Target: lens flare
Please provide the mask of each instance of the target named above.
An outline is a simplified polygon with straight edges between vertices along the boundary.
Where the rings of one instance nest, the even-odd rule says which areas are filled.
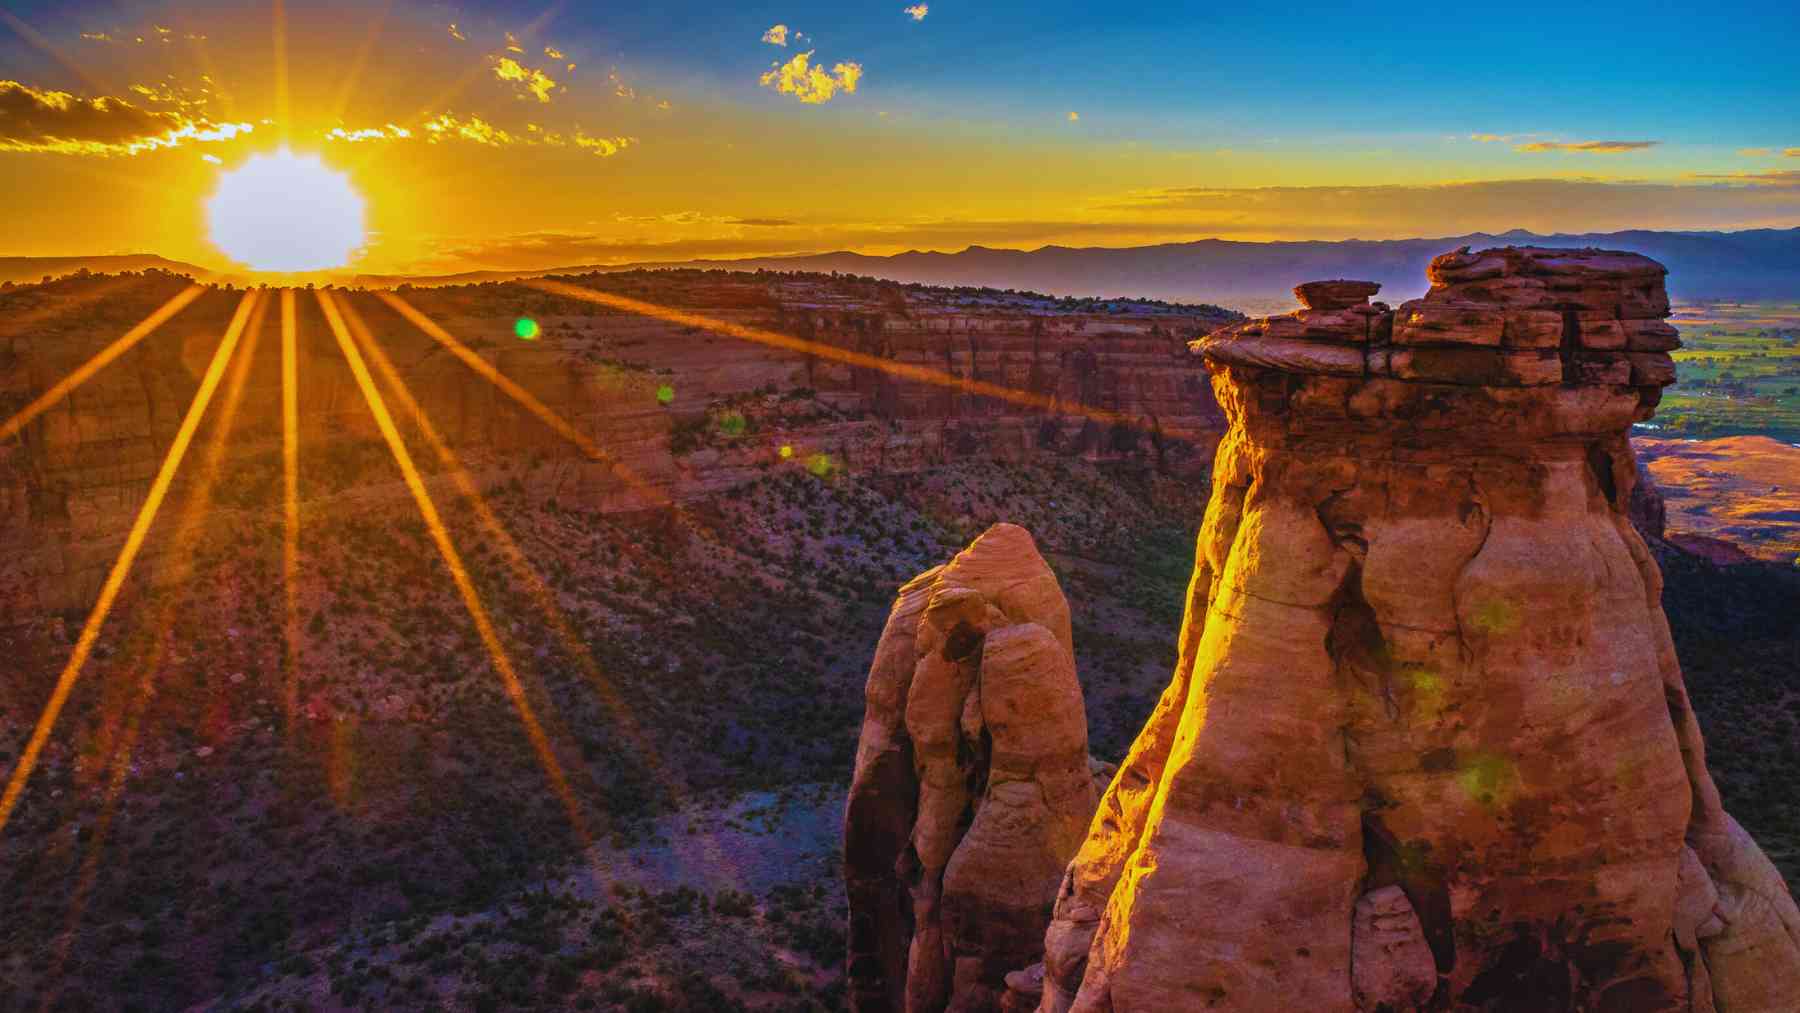
[[[515,335],[522,340],[531,341],[536,339],[540,333],[540,327],[536,321],[527,317],[522,317],[515,321],[514,330]]]
[[[257,271],[298,272],[342,267],[365,242],[364,202],[345,175],[327,167],[315,156],[298,156],[285,149],[272,154],[252,156],[240,168],[221,174],[219,187],[208,203],[211,241],[228,257]]]

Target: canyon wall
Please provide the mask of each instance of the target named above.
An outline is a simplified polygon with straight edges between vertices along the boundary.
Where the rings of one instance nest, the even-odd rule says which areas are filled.
[[[1800,991],[1800,913],[1769,860],[1720,806],[1660,602],[1661,574],[1628,516],[1638,472],[1626,431],[1651,415],[1673,372],[1662,267],[1630,253],[1511,248],[1446,254],[1431,264],[1429,294],[1395,309],[1367,301],[1376,286],[1351,281],[1301,286],[1302,311],[1223,329],[1198,344],[1229,420],[1200,537],[1175,676],[1109,788],[1060,890],[1045,947],[1042,1011],[1249,1010],[1793,1010]]]
[[[646,301],[805,339],[818,349],[810,355],[505,284],[402,292],[406,299],[601,449],[604,461],[585,454],[370,293],[338,293],[350,317],[380,342],[432,421],[484,486],[517,482],[532,496],[609,512],[651,511],[710,495],[782,468],[807,468],[816,473],[901,473],[971,456],[1018,460],[1041,454],[1130,464],[1177,474],[1203,474],[1224,421],[1185,342],[1227,320],[1224,311],[1128,303],[1088,306],[1013,294],[926,290],[817,276],[753,276],[685,272],[609,276],[593,282]],[[0,604],[9,609],[84,609],[90,605],[198,386],[241,292],[211,289],[0,447]],[[0,417],[9,417],[188,285],[182,277],[147,275],[77,278],[0,292]],[[366,406],[310,291],[296,292],[302,511],[405,495]],[[280,340],[274,292],[239,354],[251,358],[244,396],[230,432],[214,510],[243,510],[250,522],[280,522]],[[897,377],[863,359],[849,366],[833,353],[845,351],[938,374],[941,385]],[[966,379],[1017,388],[1015,401],[972,394],[956,387]],[[542,328],[534,341],[514,336],[519,316],[532,316]],[[170,503],[181,504],[196,469],[185,467]],[[224,410],[221,396],[201,430],[202,443]]]

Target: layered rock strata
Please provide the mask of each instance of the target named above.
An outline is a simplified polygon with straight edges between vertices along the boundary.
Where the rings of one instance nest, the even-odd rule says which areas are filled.
[[[368,324],[435,425],[484,485],[520,482],[532,496],[609,512],[641,512],[697,500],[815,458],[855,474],[904,474],[963,459],[1084,459],[1185,474],[1205,471],[1223,421],[1186,342],[1230,319],[1222,310],[1129,304],[1078,312],[1041,298],[1003,300],[826,278],[660,274],[603,282],[649,302],[682,307],[728,323],[765,327],[818,344],[819,354],[803,354],[506,284],[405,291],[402,296],[622,465],[594,461],[371,294],[339,291],[340,302]],[[192,398],[240,293],[210,290],[15,436],[0,440],[0,617],[90,607]],[[0,292],[0,419],[9,418],[188,285],[184,277],[151,275],[72,279]],[[297,352],[301,496],[307,506],[341,494],[405,497],[357,385],[311,293],[299,293]],[[278,313],[242,343],[253,364],[224,461],[225,509],[279,510],[282,382]],[[961,381],[983,381],[1023,392],[1012,402],[964,392]],[[522,313],[542,324],[537,340],[520,341],[511,330]],[[845,365],[843,350],[893,366]],[[923,368],[941,377],[939,384],[907,378]]]
[[[1046,941],[1042,1011],[1511,1009],[1793,1011],[1800,1002],[1800,914],[1773,866],[1719,804],[1660,603],[1661,575],[1628,516],[1637,470],[1626,431],[1654,411],[1676,342],[1659,264],[1628,253],[1511,248],[1438,257],[1427,296],[1390,310],[1340,283],[1299,292],[1308,309],[1223,330],[1198,343],[1229,420],[1199,541],[1175,676],[1111,785],[1060,890]]]
[[[1085,710],[1074,666],[1068,605],[1026,530],[1005,524],[992,527],[947,564],[922,574],[901,588],[877,650],[867,684],[867,705],[846,813],[844,871],[850,909],[849,984],[853,1010],[988,1010],[1000,1003],[1007,973],[1036,959],[1058,883],[1094,811],[1096,791],[1087,756]]]

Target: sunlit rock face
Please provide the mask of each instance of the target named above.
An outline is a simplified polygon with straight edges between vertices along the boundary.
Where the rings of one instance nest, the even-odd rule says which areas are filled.
[[[1096,791],[1088,763],[1085,709],[1074,667],[1069,609],[1055,578],[1023,528],[1002,524],[988,530],[948,564],[921,575],[901,588],[870,669],[866,711],[846,814],[844,868],[850,912],[849,988],[852,1007],[860,1011],[990,1010],[1001,1001],[1007,973],[1036,960],[1059,880],[1094,811]]]
[[[1800,915],[1772,865],[1719,804],[1660,603],[1661,576],[1627,513],[1637,473],[1626,430],[1651,414],[1672,373],[1663,268],[1635,254],[1518,248],[1445,254],[1432,264],[1430,294],[1392,310],[1337,282],[1311,308],[1222,330],[1197,343],[1231,424],[1219,452],[1172,682],[1115,778],[1061,887],[1046,941],[1042,1010],[1718,1010],[1793,1011],[1800,991]]]

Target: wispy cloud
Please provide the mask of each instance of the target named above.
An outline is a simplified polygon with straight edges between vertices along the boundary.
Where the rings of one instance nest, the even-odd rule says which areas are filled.
[[[789,29],[787,25],[778,23],[766,30],[761,37],[761,42],[784,47],[788,45]]]
[[[354,143],[374,141],[410,139],[413,135],[412,131],[392,123],[380,127],[347,130],[341,126],[324,133],[326,141]]]
[[[221,123],[180,110],[152,110],[118,97],[85,98],[58,91],[38,89],[17,81],[0,80],[0,150],[98,156],[127,156],[190,144],[228,141],[255,129],[251,123]]]
[[[1800,147],[1792,147],[1784,149],[1783,153],[1785,157],[1793,157],[1800,158]]]
[[[916,22],[921,21],[926,17],[929,12],[929,6],[924,3],[914,5],[903,8],[903,12]]]
[[[487,146],[501,147],[519,143],[520,139],[514,135],[487,122],[478,115],[471,115],[465,119],[460,119],[446,112],[422,125],[423,137],[429,143],[437,143],[442,140],[463,140]]]
[[[1072,110],[1067,112],[1066,117],[1067,121],[1072,123],[1080,121],[1080,114],[1076,111]]]
[[[521,95],[528,93],[534,96],[539,103],[549,103],[553,92],[557,90],[559,84],[541,69],[529,68],[510,57],[498,57],[495,62],[494,71],[496,77],[500,80],[514,83],[521,91]]]
[[[458,41],[467,41],[467,36],[461,31],[456,23],[451,23],[448,27],[449,34]]]
[[[588,136],[577,130],[572,142],[576,147],[591,151],[599,157],[611,157],[636,143],[637,138],[628,136],[602,137]]]
[[[516,36],[511,32],[506,32],[504,37],[505,47],[506,51],[522,55],[525,51]]]
[[[566,59],[565,54],[555,46],[544,46],[543,53],[547,58],[558,61],[562,61]]]
[[[1660,141],[1650,140],[1591,140],[1575,142],[1551,141],[1536,141],[1515,145],[1514,150],[1521,153],[1576,152],[1609,154],[1629,152],[1648,149],[1659,145]]]
[[[1772,149],[1764,147],[1758,147],[1756,148],[1743,148],[1738,150],[1737,154],[1744,157],[1766,157],[1773,154]]]
[[[749,218],[726,215],[716,215],[691,210],[655,215],[634,215],[616,214],[613,219],[621,224],[693,227],[726,226],[785,227],[799,224],[793,220],[780,218]]]
[[[1691,174],[1690,179],[1711,180],[1780,186],[1800,186],[1800,170],[1771,170],[1762,172],[1704,173]]]
[[[829,74],[820,66],[811,65],[812,50],[797,54],[784,64],[778,63],[760,77],[760,84],[781,93],[791,95],[806,104],[822,104],[830,101],[840,93],[855,94],[863,72],[862,64],[855,62],[841,62],[834,64]]]
[[[320,135],[329,143],[361,143],[419,141],[428,144],[459,141],[490,147],[529,147],[578,149],[603,158],[613,156],[639,143],[636,136],[593,136],[578,128],[569,134],[547,129],[535,123],[526,123],[522,130],[514,131],[500,127],[475,114],[463,118],[447,111],[426,122],[415,131],[390,123],[384,126],[356,128],[337,127]]]

